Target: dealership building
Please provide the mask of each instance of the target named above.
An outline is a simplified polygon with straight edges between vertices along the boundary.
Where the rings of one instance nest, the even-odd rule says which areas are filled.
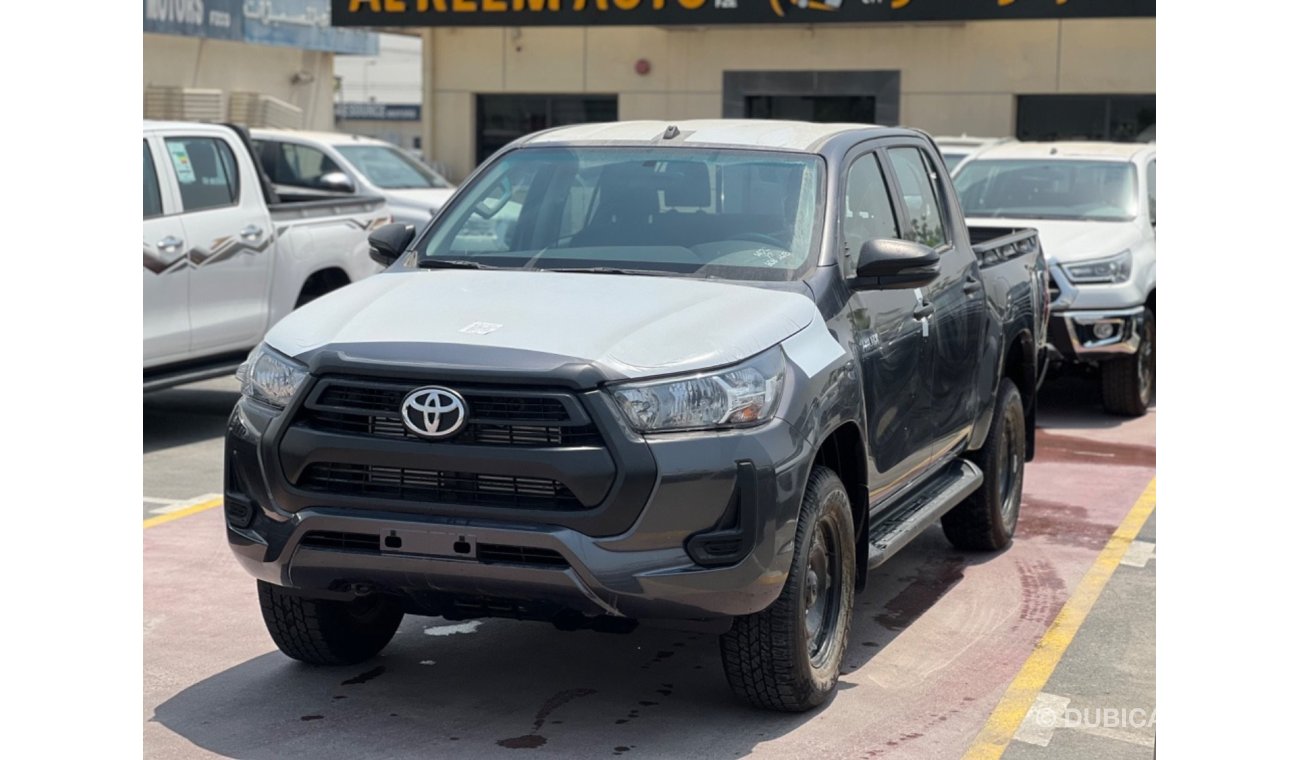
[[[458,179],[514,137],[546,127],[589,121],[739,117],[913,125],[937,135],[1015,136],[1024,139],[1070,138],[1132,140],[1154,133],[1156,70],[1155,0],[465,0],[332,0],[332,25],[417,33],[422,39],[422,145]]]

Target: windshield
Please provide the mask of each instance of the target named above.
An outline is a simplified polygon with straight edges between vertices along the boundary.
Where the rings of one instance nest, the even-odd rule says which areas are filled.
[[[1075,160],[975,160],[964,165],[953,181],[964,212],[967,216],[1109,221],[1126,221],[1134,218],[1137,210],[1136,172],[1128,162]]]
[[[814,263],[814,241],[819,230],[823,171],[819,157],[788,153],[669,148],[546,147],[513,150],[494,163],[458,199],[422,246],[421,266],[438,266],[440,260],[469,261],[481,266],[532,269],[611,269],[733,279],[788,280],[797,278]]]
[[[449,188],[451,184],[437,173],[394,148],[380,145],[359,144],[335,146],[341,155],[371,182],[380,188],[389,189]]]

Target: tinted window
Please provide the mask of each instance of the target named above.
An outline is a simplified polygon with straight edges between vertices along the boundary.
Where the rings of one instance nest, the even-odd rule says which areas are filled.
[[[181,193],[183,209],[188,212],[231,205],[235,203],[238,196],[238,176],[233,154],[224,140],[205,137],[166,138],[166,146]]]
[[[450,184],[438,174],[397,149],[379,145],[341,145],[335,147],[342,156],[376,186],[386,189],[448,188]]]
[[[324,175],[342,171],[337,163],[319,150],[305,146],[290,143],[274,142],[266,142],[260,152],[263,158],[264,169],[273,183],[278,184],[320,189],[324,187],[320,180]]]
[[[1133,220],[1137,212],[1136,171],[1129,162],[1098,160],[1043,159],[977,159],[964,164],[954,181],[962,208],[968,216],[1038,219],[1071,219],[1105,221]]]
[[[842,225],[843,238],[846,244],[846,253],[850,261],[856,262],[862,246],[867,241],[880,238],[895,239],[899,237],[898,227],[879,160],[875,154],[869,154],[854,161],[849,170],[847,178]]]
[[[486,266],[531,269],[602,267],[648,270],[702,277],[765,280],[790,280],[812,265],[823,189],[823,164],[817,157],[782,153],[670,148],[591,148],[530,148],[509,152],[463,192],[424,245],[425,258],[471,259]]]
[[[928,159],[916,148],[890,148],[889,155],[896,176],[908,218],[908,228],[903,238],[936,247],[949,240],[943,221],[935,184],[937,176]]]
[[[162,204],[155,166],[148,142],[144,140],[143,155],[143,215],[145,219],[162,215]]]

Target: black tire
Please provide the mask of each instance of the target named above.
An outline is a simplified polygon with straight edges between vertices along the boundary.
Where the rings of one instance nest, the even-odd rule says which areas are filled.
[[[278,586],[257,580],[259,602],[266,627],[277,647],[290,658],[317,665],[352,665],[371,658],[384,648],[393,637],[403,617],[402,609],[392,600],[376,595],[365,597],[352,602],[313,599],[295,595]]]
[[[833,471],[823,466],[815,466],[810,475],[800,511],[791,570],[778,599],[764,611],[738,618],[720,640],[723,667],[732,691],[755,707],[788,712],[802,712],[822,704],[835,690],[848,638],[854,595],[855,564],[852,514],[846,489]]]
[[[1155,341],[1155,314],[1147,308],[1143,314],[1141,342],[1137,352],[1132,355],[1106,361],[1101,364],[1101,373],[1103,405],[1107,412],[1123,416],[1138,417],[1145,415],[1154,396],[1156,380]]]
[[[954,546],[962,550],[991,551],[1002,549],[1010,543],[1018,520],[1023,483],[1026,443],[1025,415],[1019,390],[1011,380],[1003,378],[999,387],[992,424],[983,447],[969,457],[983,471],[985,477],[981,487],[942,517],[942,525],[945,535]]]

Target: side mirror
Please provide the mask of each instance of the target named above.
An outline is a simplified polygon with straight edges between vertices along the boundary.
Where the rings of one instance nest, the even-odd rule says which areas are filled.
[[[856,276],[848,281],[853,290],[908,289],[926,285],[936,279],[939,273],[940,254],[932,248],[917,242],[889,239],[876,239],[865,242],[860,251]]]
[[[339,171],[327,173],[319,177],[317,181],[319,188],[324,190],[351,194],[356,192],[356,187],[353,181],[346,173]]]
[[[416,230],[413,225],[397,223],[390,223],[377,229],[369,236],[370,256],[373,260],[385,266],[391,265],[407,248],[415,237]]]

